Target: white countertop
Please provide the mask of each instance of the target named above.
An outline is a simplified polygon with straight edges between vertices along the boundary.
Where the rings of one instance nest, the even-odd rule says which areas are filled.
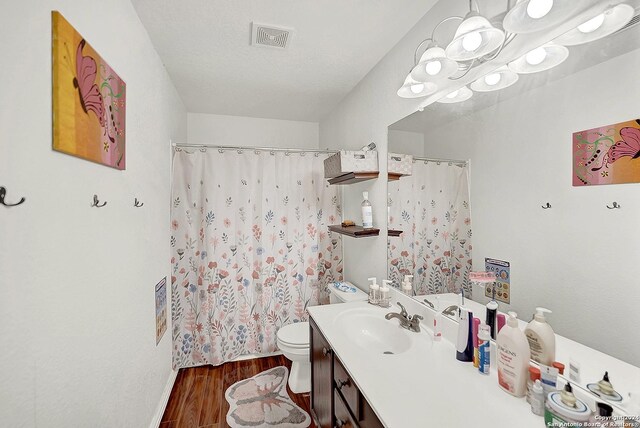
[[[524,398],[516,398],[503,391],[498,385],[496,371],[492,370],[491,375],[481,375],[473,364],[456,361],[454,344],[443,338],[440,342],[433,342],[431,330],[425,329],[418,334],[400,328],[396,318],[387,322],[398,324],[398,334],[409,334],[413,341],[410,349],[398,355],[374,355],[354,345],[334,320],[340,312],[350,309],[366,307],[383,317],[387,312],[398,312],[398,307],[394,306],[386,309],[375,307],[365,302],[350,303],[310,307],[308,311],[333,349],[383,424],[389,428],[447,427],[452,428],[472,426],[476,428],[516,427],[521,428],[545,426],[543,418],[532,414],[529,405]]]

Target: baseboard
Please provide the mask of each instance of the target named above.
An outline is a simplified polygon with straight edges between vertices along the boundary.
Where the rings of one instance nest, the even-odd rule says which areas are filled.
[[[228,361],[230,362],[241,361],[260,358],[270,357],[275,356],[282,355],[282,351],[275,351],[275,352],[263,354],[251,354],[243,355],[231,360]]]
[[[159,427],[171,394],[173,386],[177,377],[178,371],[172,369],[161,397],[158,407],[150,425],[150,428],[157,428]]]

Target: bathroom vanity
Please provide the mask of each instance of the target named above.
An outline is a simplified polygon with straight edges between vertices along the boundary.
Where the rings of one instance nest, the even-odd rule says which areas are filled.
[[[321,428],[346,426],[399,428],[429,426],[466,427],[473,418],[475,427],[517,426],[523,428],[544,426],[543,419],[532,414],[524,398],[514,398],[499,388],[495,371],[488,376],[479,374],[472,364],[456,361],[454,344],[445,339],[434,343],[430,329],[424,328],[418,333],[400,328],[397,319],[385,320],[386,313],[400,311],[396,305],[386,309],[373,306],[364,301],[346,304],[310,307],[312,380],[311,405],[313,415]]]

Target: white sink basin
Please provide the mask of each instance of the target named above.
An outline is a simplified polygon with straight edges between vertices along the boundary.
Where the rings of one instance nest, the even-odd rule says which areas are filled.
[[[409,335],[413,334],[417,334],[401,328],[398,319],[385,320],[384,313],[377,310],[373,310],[366,308],[354,308],[340,313],[334,320],[339,330],[343,332],[348,339],[355,345],[370,353],[389,354],[399,354],[408,350],[412,344],[412,340]],[[391,307],[388,312],[394,312],[397,310]]]

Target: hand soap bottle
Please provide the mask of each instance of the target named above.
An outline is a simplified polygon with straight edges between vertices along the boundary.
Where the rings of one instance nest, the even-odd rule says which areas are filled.
[[[361,205],[362,211],[362,218],[363,228],[367,229],[368,228],[373,228],[373,223],[372,206],[368,199],[368,192],[364,190],[363,195],[363,201]]]
[[[523,331],[519,329],[517,315],[515,312],[508,312],[509,317],[506,325],[497,336],[497,355],[498,379],[500,387],[514,396],[521,397],[525,395],[530,355],[529,343]]]
[[[539,363],[547,366],[551,366],[555,360],[555,335],[553,330],[546,320],[545,313],[552,313],[547,308],[538,307],[533,320],[528,325],[525,330],[531,353],[531,359]]]
[[[472,330],[473,332],[472,320],[474,314],[463,307],[458,308],[458,334],[456,346],[456,359],[460,361],[467,362],[473,361],[474,352]]]

